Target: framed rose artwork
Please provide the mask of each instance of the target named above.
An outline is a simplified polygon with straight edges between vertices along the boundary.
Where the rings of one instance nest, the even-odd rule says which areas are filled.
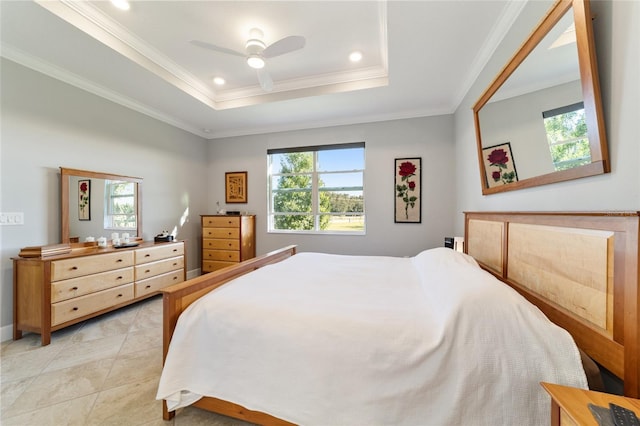
[[[395,160],[395,167],[394,171],[395,179],[395,188],[394,193],[395,197],[395,207],[394,211],[395,219],[395,223],[421,223],[421,158],[400,158]]]
[[[90,196],[91,180],[78,180],[78,216],[79,220],[91,220],[90,207]]]
[[[243,172],[229,172],[225,173],[225,203],[248,203],[247,186],[247,171]]]
[[[509,141],[501,144],[483,148],[483,158],[486,174],[487,186],[490,188],[518,181],[517,173]]]

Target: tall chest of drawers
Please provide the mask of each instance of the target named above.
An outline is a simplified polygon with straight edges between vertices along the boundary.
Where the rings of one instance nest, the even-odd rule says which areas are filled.
[[[92,248],[75,250],[68,254],[57,256],[13,259],[14,304],[14,339],[21,339],[23,331],[40,333],[43,346],[49,344],[52,332],[112,310],[131,304],[157,294],[161,288],[186,280],[185,243],[180,241],[169,243],[143,243],[134,248],[122,249],[108,248],[104,249]]]
[[[203,274],[215,271],[235,264],[248,259],[255,257],[255,215],[202,215],[202,259],[201,270]]]

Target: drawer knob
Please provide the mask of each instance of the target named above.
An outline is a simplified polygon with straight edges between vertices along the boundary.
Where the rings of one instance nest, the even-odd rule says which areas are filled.
[[[177,262],[174,262],[173,266],[177,266]]]
[[[116,262],[117,263],[123,262],[123,259],[117,259]]]
[[[145,285],[147,286],[144,288],[148,289],[152,287],[150,285]]]
[[[151,272],[148,268],[146,271],[145,269],[145,273],[150,273]]]
[[[76,266],[74,266],[69,269],[73,270],[77,270],[79,268]]]
[[[117,297],[122,297],[123,295],[122,294],[118,294]]]
[[[75,286],[70,290],[76,291],[79,289],[77,288],[79,287]]]
[[[74,311],[76,311],[80,308],[76,307],[73,307],[72,310]]]
[[[173,280],[177,280],[178,278],[179,277],[175,276],[174,275]]]
[[[119,276],[118,275],[117,280],[120,280],[124,278],[121,276]]]
[[[145,257],[150,257],[150,254],[146,254]]]
[[[173,252],[177,252],[178,250],[177,249],[173,249]]]

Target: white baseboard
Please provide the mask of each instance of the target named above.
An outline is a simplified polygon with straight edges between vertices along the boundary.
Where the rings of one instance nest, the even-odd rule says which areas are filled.
[[[201,275],[201,271],[199,267],[198,269],[187,271],[187,280],[194,278]]]
[[[3,342],[10,340],[13,338],[13,323],[8,325],[0,328],[0,341]]]
[[[4,342],[13,339],[13,324],[9,324],[0,328],[0,342]],[[200,267],[198,269],[187,271],[187,279],[191,279],[196,277],[200,275]]]

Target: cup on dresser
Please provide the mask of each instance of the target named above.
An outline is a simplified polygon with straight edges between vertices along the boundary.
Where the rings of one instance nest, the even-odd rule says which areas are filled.
[[[112,241],[120,238],[118,233],[112,233],[111,235],[111,239]]]
[[[130,241],[130,234],[128,233],[123,233],[122,236],[122,243],[124,244],[128,244]]]
[[[85,242],[95,242],[95,238],[91,236],[89,236],[85,238]]]
[[[115,246],[119,246],[121,242],[119,238],[115,238],[113,239],[112,240],[112,245]]]
[[[107,246],[107,239],[104,237],[99,237],[97,240],[98,246],[102,248],[108,247]]]

